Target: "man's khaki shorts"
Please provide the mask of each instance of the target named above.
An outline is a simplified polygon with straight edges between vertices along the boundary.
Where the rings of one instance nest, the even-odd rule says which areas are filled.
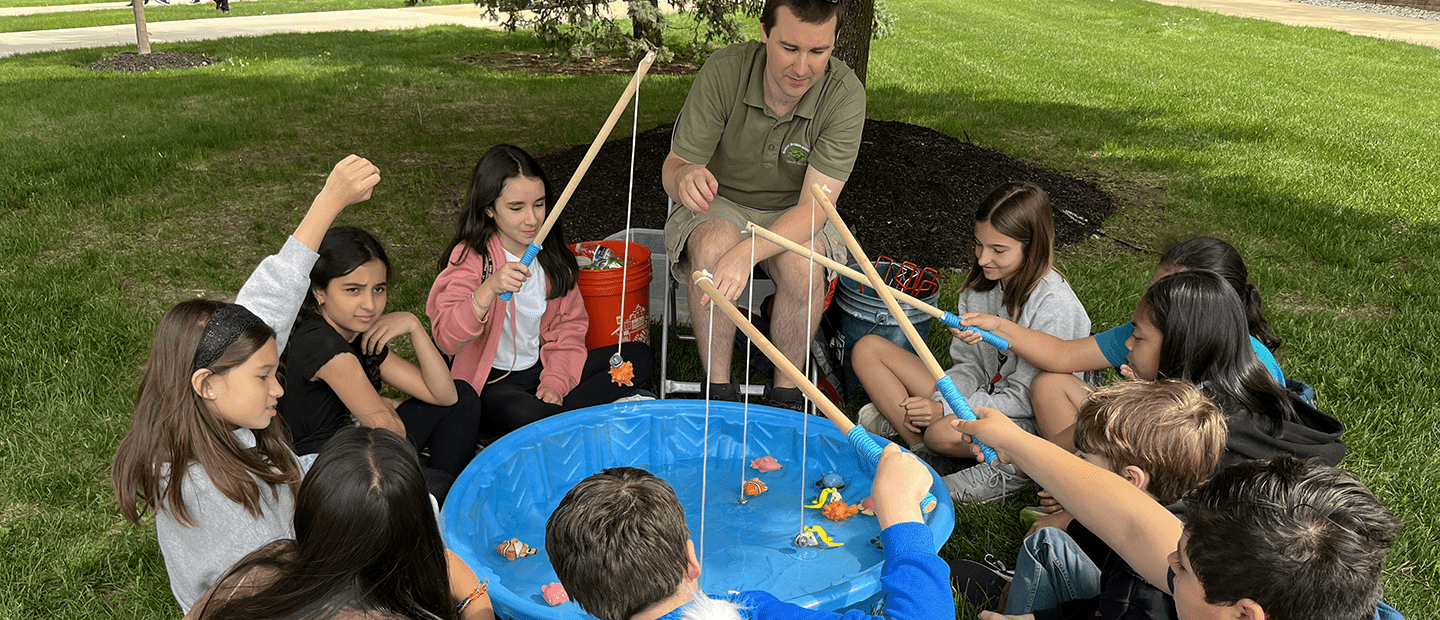
[[[697,213],[677,202],[667,220],[664,231],[666,250],[669,258],[672,275],[680,282],[689,284],[692,271],[684,251],[686,242],[691,233],[702,224],[711,220],[722,220],[731,224],[741,233],[743,242],[749,242],[749,234],[746,230],[746,223],[753,222],[768,229],[784,214],[785,210],[774,211],[751,208],[717,195],[705,213]],[[816,239],[820,240],[827,256],[843,264],[848,264],[848,252],[841,236],[828,220],[816,235]],[[834,272],[827,270],[827,279],[832,280],[838,275]]]

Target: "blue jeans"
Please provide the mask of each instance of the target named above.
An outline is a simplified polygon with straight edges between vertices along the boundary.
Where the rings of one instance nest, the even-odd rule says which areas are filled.
[[[1097,597],[1100,592],[1100,569],[1063,530],[1055,528],[1044,528],[1025,539],[1016,562],[1014,578],[1008,594],[1005,615],[1020,615],[1032,613],[1036,610],[1059,607],[1062,602]]]

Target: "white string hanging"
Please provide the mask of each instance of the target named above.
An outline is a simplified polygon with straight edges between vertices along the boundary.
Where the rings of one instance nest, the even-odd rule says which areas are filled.
[[[744,396],[742,388],[743,415],[742,432],[742,457],[740,461],[740,490],[739,503],[747,504],[745,489],[746,465],[748,461],[748,427],[749,399]],[[752,347],[747,345],[745,356],[745,365],[743,385],[748,384],[751,374],[751,357]],[[748,288],[747,306],[753,314],[754,310],[754,285],[752,272],[752,280]],[[756,238],[752,233],[750,247],[750,264],[755,265],[755,248]]]
[[[633,366],[622,357],[622,346],[626,339],[627,320],[625,298],[629,283],[628,278],[629,254],[632,236],[632,225],[634,181],[638,135],[638,118],[640,93],[638,87],[634,93],[632,124],[632,145],[627,198],[624,246],[622,257],[622,282],[620,288],[620,302],[617,319],[617,339],[616,350],[609,360],[611,368],[612,381],[618,385],[633,385]]]
[[[708,496],[707,484],[708,480],[708,456],[711,394],[713,385],[706,376],[704,425],[702,449],[702,467],[701,476],[702,480],[701,511],[698,560],[703,570],[704,561],[706,513],[706,500]],[[713,360],[713,330],[715,302],[712,298],[708,312],[709,332],[706,344],[706,360]]]

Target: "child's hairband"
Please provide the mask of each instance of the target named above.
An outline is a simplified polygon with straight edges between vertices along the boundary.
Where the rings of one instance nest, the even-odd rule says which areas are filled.
[[[216,362],[231,345],[237,340],[239,335],[263,321],[245,307],[237,304],[228,304],[215,311],[207,322],[195,354],[192,371],[207,368]]]

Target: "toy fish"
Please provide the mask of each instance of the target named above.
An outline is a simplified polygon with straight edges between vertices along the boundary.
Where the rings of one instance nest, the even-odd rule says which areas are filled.
[[[536,554],[539,550],[522,542],[517,538],[512,538],[500,543],[497,547],[497,552],[506,557],[508,560],[513,561],[518,558]]]
[[[768,491],[768,486],[757,478],[752,478],[752,479],[744,482],[742,486],[744,494],[751,496],[757,496],[762,493]]]
[[[823,545],[831,548],[845,545],[843,543],[835,542],[821,526],[806,526],[803,531],[795,537],[794,541],[797,547],[806,547],[819,546]]]
[[[822,512],[825,516],[833,521],[843,521],[855,515],[861,510],[860,505],[851,505],[839,500],[832,500],[825,505]]]
[[[873,497],[866,497],[860,504],[860,512],[870,516],[874,516],[875,512]]]
[[[827,503],[838,501],[843,501],[843,498],[838,490],[833,488],[824,488],[813,503],[804,505],[804,507],[809,508],[823,509]]]
[[[781,469],[782,465],[772,456],[764,456],[753,460],[749,466],[763,473],[775,471]]]
[[[633,386],[634,371],[632,362],[625,361],[617,365],[613,365],[609,370],[612,383],[623,386]]]
[[[820,480],[816,482],[816,486],[827,488],[842,489],[846,486],[846,482],[844,478],[835,472],[828,472]]]
[[[568,595],[561,583],[557,582],[552,582],[541,587],[543,597],[547,604],[554,606],[562,604],[569,601]]]

